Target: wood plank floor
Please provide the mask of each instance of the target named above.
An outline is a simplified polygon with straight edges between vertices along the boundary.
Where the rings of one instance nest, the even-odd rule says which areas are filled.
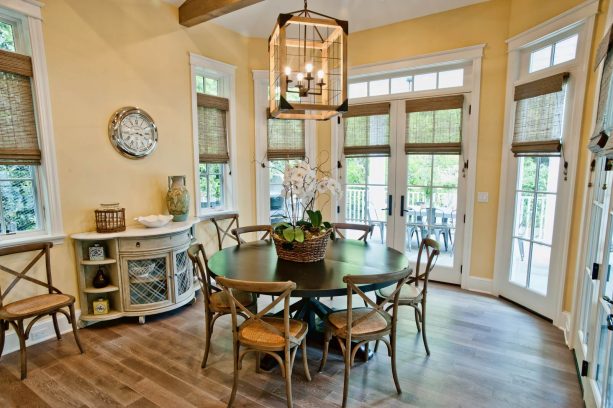
[[[562,332],[549,323],[499,299],[463,291],[451,286],[434,284],[429,294],[428,329],[431,357],[427,357],[415,328],[412,310],[407,308],[400,318],[399,337],[399,375],[403,393],[397,396],[392,382],[390,362],[383,348],[369,363],[358,362],[352,371],[349,407],[582,407],[583,403],[571,351],[565,346]],[[28,348],[29,376],[24,382],[19,380],[18,353],[3,356],[0,365],[0,407],[222,407],[226,405],[232,384],[231,341],[228,317],[220,319],[215,329],[208,368],[200,369],[203,340],[203,310],[200,298],[198,303],[167,314],[148,318],[147,324],[140,326],[134,318],[92,326],[80,331],[87,354],[79,355],[71,333],[60,342],[53,340]],[[331,355],[324,372],[316,373],[321,353],[318,348],[310,347],[308,354],[313,382],[307,383],[298,357],[293,377],[294,406],[323,408],[339,406],[342,396],[343,364],[339,355]],[[236,407],[285,407],[284,383],[277,368],[269,373],[255,374],[253,357],[247,356],[241,374]],[[345,298],[337,298],[334,305],[341,306]],[[259,301],[264,303],[270,299],[264,296]]]

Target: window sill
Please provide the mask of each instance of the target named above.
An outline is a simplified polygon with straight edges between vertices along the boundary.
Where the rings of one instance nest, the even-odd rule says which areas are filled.
[[[67,235],[62,232],[57,233],[52,233],[48,234],[44,233],[22,236],[16,235],[18,236],[4,236],[0,237],[0,248],[9,247],[23,244],[36,243],[47,242],[51,241],[54,245],[63,244]]]
[[[204,212],[203,212],[198,215],[198,218],[202,221],[206,221],[221,215],[238,215],[238,211],[236,210],[212,210]]]

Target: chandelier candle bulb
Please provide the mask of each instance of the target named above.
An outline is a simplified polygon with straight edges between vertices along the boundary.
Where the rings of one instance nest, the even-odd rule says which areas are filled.
[[[285,74],[289,79],[289,75],[290,76],[292,71],[291,68],[292,67],[286,66],[285,69]]]
[[[307,63],[306,66],[306,71],[309,75],[311,73],[313,69],[313,65],[311,63]]]

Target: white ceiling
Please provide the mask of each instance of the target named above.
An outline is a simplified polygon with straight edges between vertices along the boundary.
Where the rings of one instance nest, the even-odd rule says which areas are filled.
[[[488,0],[309,0],[308,5],[309,9],[340,19],[349,21],[350,33],[449,10],[487,1]],[[245,36],[266,38],[270,35],[278,14],[292,12],[303,8],[303,0],[267,0],[217,18],[212,21]],[[178,6],[183,3],[183,0],[165,0]]]

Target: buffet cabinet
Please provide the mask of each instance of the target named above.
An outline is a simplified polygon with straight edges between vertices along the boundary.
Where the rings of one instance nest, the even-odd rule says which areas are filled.
[[[131,227],[120,233],[101,234],[93,232],[74,234],[75,252],[77,258],[81,313],[80,322],[82,327],[94,322],[114,319],[125,316],[139,316],[139,323],[145,323],[145,316],[172,310],[195,300],[195,289],[193,267],[186,252],[193,240],[193,222],[188,221],[154,229]],[[109,284],[101,288],[94,287],[94,279],[101,269]],[[89,259],[91,247],[103,248],[104,258]]]

